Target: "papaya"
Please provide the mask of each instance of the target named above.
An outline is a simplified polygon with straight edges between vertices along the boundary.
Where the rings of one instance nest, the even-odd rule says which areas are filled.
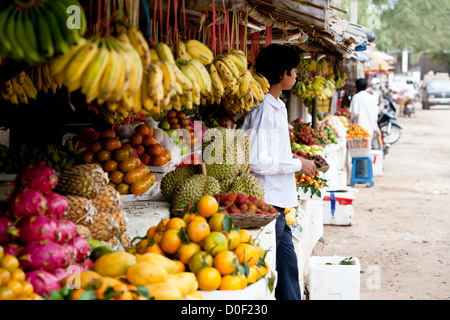
[[[182,296],[179,290],[172,284],[165,282],[159,282],[161,283],[156,283],[144,286],[148,291],[151,298],[155,300],[178,300],[182,299]]]
[[[165,268],[159,264],[155,262],[143,261],[145,262],[139,262],[134,265],[129,267],[126,274],[128,281],[132,284],[138,286],[142,286],[162,282],[166,281],[168,274]]]
[[[170,274],[174,274],[176,272],[177,268],[177,263],[172,260],[166,257],[156,253],[150,252],[149,253],[145,253],[136,258],[136,263],[145,262],[154,262],[163,266],[166,271]]]

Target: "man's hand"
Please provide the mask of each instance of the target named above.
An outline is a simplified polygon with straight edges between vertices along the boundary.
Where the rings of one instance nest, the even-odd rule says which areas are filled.
[[[316,173],[317,168],[314,161],[305,159],[300,157],[302,163],[302,167],[300,171],[300,172],[306,175],[306,176],[313,177]]]

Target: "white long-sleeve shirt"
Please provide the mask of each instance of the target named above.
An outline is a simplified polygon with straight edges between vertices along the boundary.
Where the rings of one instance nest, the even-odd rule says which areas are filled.
[[[350,110],[351,118],[354,123],[357,123],[367,130],[372,137],[374,132],[377,126],[378,116],[379,109],[378,104],[373,95],[364,90],[354,95],[351,101]]]
[[[284,102],[279,99],[275,99],[271,94],[267,93],[262,103],[258,108],[254,108],[247,116],[243,124],[243,128],[249,136],[250,144],[250,163],[252,166],[252,173],[262,182],[265,192],[265,202],[272,205],[284,208],[298,206],[296,187],[295,172],[300,171],[302,166],[301,160],[293,158],[289,135],[287,112]]]

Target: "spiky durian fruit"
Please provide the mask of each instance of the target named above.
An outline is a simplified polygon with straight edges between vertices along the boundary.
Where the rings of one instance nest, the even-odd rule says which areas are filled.
[[[184,209],[187,204],[196,203],[199,199],[205,195],[209,195],[213,196],[218,193],[220,193],[220,185],[218,181],[214,177],[206,176],[202,174],[197,174],[183,181],[177,185],[173,193],[172,198],[172,207],[175,209]]]
[[[238,194],[243,194],[249,196],[253,196],[260,200],[264,200],[265,193],[264,192],[264,188],[260,180],[254,175],[249,173],[244,173],[246,174],[241,174],[236,177],[229,189],[228,192],[232,192]]]
[[[184,167],[170,171],[162,178],[161,183],[161,192],[164,197],[169,202],[172,198],[173,191],[180,182],[185,180],[192,176],[198,172],[197,166],[188,166]]]

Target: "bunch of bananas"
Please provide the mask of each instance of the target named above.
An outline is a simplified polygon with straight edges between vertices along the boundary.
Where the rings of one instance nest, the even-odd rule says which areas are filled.
[[[86,97],[86,102],[90,103],[96,100],[100,105],[108,101],[112,101],[116,102],[125,99],[131,100],[136,91],[140,88],[142,82],[143,68],[140,57],[136,50],[131,45],[123,43],[116,39],[112,38],[94,38],[86,39],[82,38],[77,45],[72,46],[67,53],[53,60],[51,64],[51,71],[53,75],[58,81],[62,81],[70,93],[80,89]]]
[[[293,94],[300,98],[305,99],[313,98],[317,96],[320,99],[325,100],[329,99],[333,96],[335,88],[335,83],[333,79],[326,79],[320,76],[316,76],[311,80],[305,77],[299,78],[297,80],[293,87]]]
[[[19,105],[19,102],[24,104],[28,104],[30,99],[36,100],[37,94],[37,90],[28,74],[24,70],[21,73],[15,76],[0,87],[0,98],[4,100],[9,101],[15,106]]]
[[[325,58],[321,58],[321,59],[317,61],[316,65],[316,69],[317,73],[323,75],[327,74],[328,70],[328,64]]]
[[[347,74],[341,70],[338,70],[336,74],[335,75],[335,85],[336,89],[341,89],[345,85],[348,78]]]
[[[302,67],[303,72],[315,72],[317,68],[317,63],[315,59],[311,58],[307,58],[305,59],[301,59],[300,63],[301,69]]]
[[[293,94],[298,97],[302,99],[307,99],[314,96],[314,90],[313,90],[311,81],[308,78],[304,77],[299,77],[294,85],[292,89]]]
[[[64,54],[68,52],[70,45],[76,44],[86,31],[87,23],[83,9],[77,0],[33,0],[29,1],[2,1],[0,16],[0,55],[4,55],[18,61],[24,61],[29,64],[43,62],[59,54]],[[78,12],[81,18],[80,25],[69,29],[68,24],[72,21],[73,17],[68,12],[69,6],[78,6]]]
[[[52,75],[50,70],[50,66],[47,62],[43,64],[36,65],[31,68],[30,77],[32,81],[38,92],[43,91],[46,95],[50,89],[55,95],[57,89],[61,89],[63,85],[61,78],[57,78]]]

